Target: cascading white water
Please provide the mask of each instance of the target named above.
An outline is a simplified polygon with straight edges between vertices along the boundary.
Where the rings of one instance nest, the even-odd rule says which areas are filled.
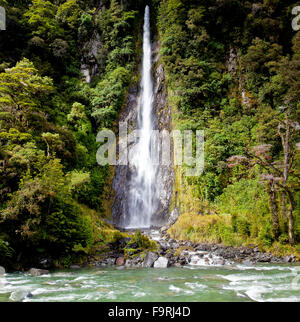
[[[151,70],[152,66],[152,56],[150,32],[150,17],[149,6],[146,6],[145,10],[143,34],[143,60],[142,67],[141,90],[141,100],[138,112],[137,129],[140,130],[139,139],[134,150],[133,165],[135,170],[132,176],[131,181],[128,201],[129,219],[127,223],[127,228],[148,228],[151,224],[151,218],[157,207],[155,192],[155,179],[157,168],[152,160],[151,151],[151,136],[154,125],[153,110],[154,101],[153,92],[153,86]]]

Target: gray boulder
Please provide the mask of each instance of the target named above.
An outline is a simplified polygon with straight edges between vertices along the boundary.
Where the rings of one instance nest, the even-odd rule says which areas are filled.
[[[158,254],[156,253],[152,253],[154,252],[149,251],[145,257],[143,264],[143,267],[147,267],[148,268],[153,266],[154,262],[158,259]]]
[[[132,265],[132,260],[128,259],[125,261],[125,267],[128,268],[132,267],[133,263]]]
[[[169,263],[168,259],[164,257],[159,257],[154,263],[154,268],[166,268],[168,267],[168,263]]]
[[[286,256],[283,258],[284,262],[288,262],[286,263],[290,262],[294,262],[295,260],[295,256],[293,255],[289,255],[291,256]]]
[[[26,298],[30,298],[34,296],[28,291],[24,290],[18,290],[13,292],[12,292],[9,299],[12,301],[16,302],[20,302],[24,300]]]
[[[82,268],[78,265],[72,265],[71,264],[70,269],[79,269]]]
[[[250,259],[246,259],[242,261],[243,266],[244,265],[251,266],[254,264]]]
[[[46,274],[50,273],[49,272],[48,270],[42,269],[32,268],[28,271],[28,275],[29,274],[32,276],[37,277],[35,276],[40,276]]]
[[[108,265],[108,266],[112,266],[115,265],[116,261],[116,258],[108,258],[106,261]]]
[[[4,267],[0,266],[0,276],[5,274],[5,272],[6,272]]]

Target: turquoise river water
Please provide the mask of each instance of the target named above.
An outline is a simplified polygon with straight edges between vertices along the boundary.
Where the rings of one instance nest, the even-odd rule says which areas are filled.
[[[215,301],[300,301],[300,265],[269,264],[249,266],[236,264],[228,266],[187,266],[183,268],[151,269],[141,268],[131,269],[112,267],[114,268],[100,268],[56,271],[37,277],[33,277],[25,273],[10,273],[0,277],[0,302],[11,301],[44,301],[48,302],[99,301],[105,302],[132,301],[156,302]]]

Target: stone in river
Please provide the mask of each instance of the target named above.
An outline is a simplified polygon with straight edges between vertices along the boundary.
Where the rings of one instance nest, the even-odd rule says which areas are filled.
[[[5,274],[5,268],[1,266],[0,267],[0,276]]]
[[[154,264],[154,268],[167,268],[168,266],[168,262],[169,262],[167,258],[163,257],[159,257],[155,262]]]
[[[152,267],[154,263],[158,258],[158,254],[156,253],[151,252],[149,251],[145,257],[143,264],[143,267],[148,267],[146,268]]]
[[[121,266],[125,265],[125,258],[123,257],[119,257],[118,259],[117,257],[116,264],[117,266]]]
[[[182,266],[182,264],[178,262],[176,262],[176,264],[175,262],[173,266],[179,268],[183,267]]]
[[[253,262],[251,260],[247,259],[243,260],[242,263],[244,265],[248,265],[249,266],[253,265]]]
[[[112,266],[115,265],[116,259],[114,258],[109,258],[105,261],[107,261],[108,266]]]
[[[50,273],[49,272],[48,270],[33,268],[31,268],[28,272],[30,275],[35,277],[38,276],[46,274]]]
[[[20,302],[24,300],[26,298],[30,298],[34,296],[28,291],[24,290],[18,290],[13,292],[12,292],[9,299],[12,301],[16,302]]]

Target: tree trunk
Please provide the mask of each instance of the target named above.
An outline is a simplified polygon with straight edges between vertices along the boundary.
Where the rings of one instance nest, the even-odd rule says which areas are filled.
[[[281,195],[281,211],[282,217],[285,221],[287,219],[286,208],[286,193],[283,191]]]
[[[270,208],[272,216],[272,231],[274,239],[277,240],[279,236],[279,224],[278,211],[278,207],[276,199],[276,193],[274,188],[274,184],[273,180],[270,180],[268,183],[268,192],[270,204]]]
[[[289,242],[292,246],[295,244],[294,227],[294,218],[293,214],[295,207],[295,202],[293,196],[291,192],[288,192],[288,196],[290,204],[288,212],[288,228]]]

